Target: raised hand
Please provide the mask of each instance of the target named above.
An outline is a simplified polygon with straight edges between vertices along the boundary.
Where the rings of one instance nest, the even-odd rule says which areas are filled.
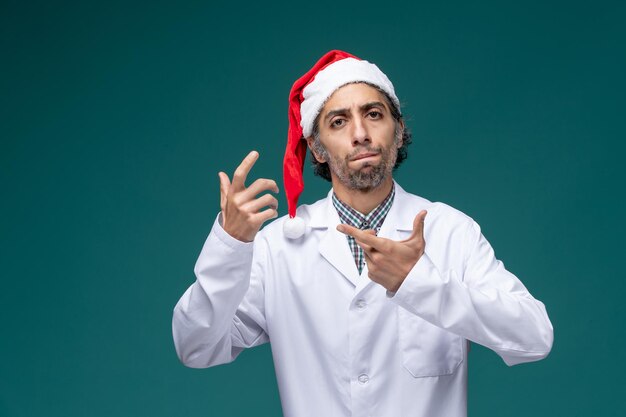
[[[392,292],[396,292],[408,274],[423,254],[425,249],[424,230],[424,222],[427,212],[423,209],[414,219],[412,233],[408,239],[401,241],[395,241],[375,236],[374,230],[361,230],[351,226],[343,224],[337,225],[337,230],[355,238],[357,244],[363,249],[368,269],[369,278]]]
[[[247,176],[259,156],[258,152],[252,150],[243,160],[234,172],[232,184],[227,174],[219,172],[221,199],[220,203],[222,212],[223,229],[234,238],[244,242],[252,242],[264,222],[278,216],[277,208],[279,203],[272,194],[265,194],[257,198],[259,194],[265,191],[279,192],[276,182],[270,179],[257,179],[246,189],[245,184]]]

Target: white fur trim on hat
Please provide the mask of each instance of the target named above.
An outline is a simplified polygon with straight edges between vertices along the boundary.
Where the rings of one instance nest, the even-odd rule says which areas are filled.
[[[301,105],[301,126],[303,130],[303,136],[308,137],[312,135],[314,121],[323,106],[329,97],[339,88],[349,83],[358,82],[364,82],[372,84],[378,87],[388,94],[399,110],[400,108],[400,103],[395,93],[393,85],[386,75],[374,64],[365,61],[352,58],[346,58],[339,61],[336,61],[317,73],[314,80],[304,88],[303,93],[304,100]]]

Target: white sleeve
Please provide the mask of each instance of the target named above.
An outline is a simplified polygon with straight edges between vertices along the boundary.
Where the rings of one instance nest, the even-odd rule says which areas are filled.
[[[264,311],[264,288],[262,278],[262,259],[266,256],[263,242],[244,243],[232,237],[221,227],[218,215],[194,268],[197,280],[186,291],[175,306],[173,313],[172,328],[175,347],[179,358],[187,367],[202,368],[232,362],[244,348],[256,346],[268,342]]]
[[[543,303],[533,298],[518,278],[504,268],[503,263],[496,259],[492,247],[481,233],[479,225],[472,221],[465,235],[464,270],[439,270],[428,255],[428,242],[426,242],[426,252],[416,264],[391,300],[432,324],[494,350],[509,365],[538,360],[548,355],[553,344],[553,328]]]

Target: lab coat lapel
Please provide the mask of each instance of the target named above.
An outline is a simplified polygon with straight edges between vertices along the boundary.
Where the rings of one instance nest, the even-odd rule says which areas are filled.
[[[327,229],[320,241],[318,249],[321,255],[353,285],[356,286],[358,281],[358,272],[345,235],[336,230],[337,225],[340,224],[340,219],[332,203],[332,189],[326,200],[326,204],[320,206],[316,213],[312,214],[310,225],[313,229],[319,228],[323,228]]]
[[[428,201],[418,197],[410,195],[395,182],[395,195],[393,204],[378,234],[378,236],[394,240],[404,240],[409,236],[413,229],[413,222],[415,217],[422,209],[426,209]]]

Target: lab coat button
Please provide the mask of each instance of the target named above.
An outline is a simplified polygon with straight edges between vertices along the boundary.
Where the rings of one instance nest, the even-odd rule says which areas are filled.
[[[360,376],[359,374],[358,381],[362,384],[366,384],[369,380],[369,376],[366,374],[361,374]]]
[[[356,307],[361,310],[365,308],[367,305],[366,301],[363,299],[358,299],[355,303]]]

